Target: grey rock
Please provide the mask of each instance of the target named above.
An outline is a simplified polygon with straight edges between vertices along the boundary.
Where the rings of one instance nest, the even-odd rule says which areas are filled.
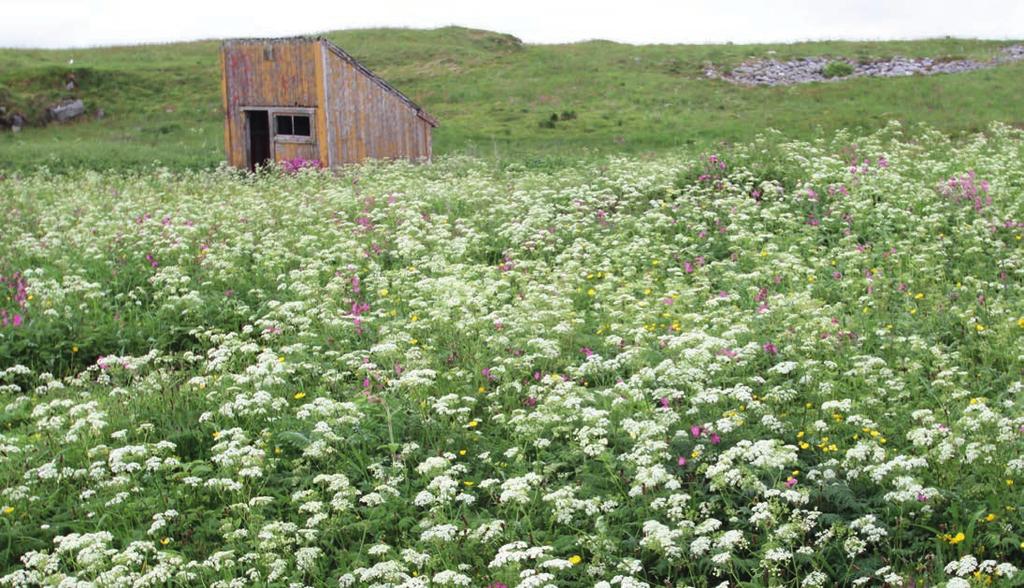
[[[741,64],[728,73],[721,73],[712,64],[705,67],[705,77],[722,79],[736,84],[774,86],[817,82],[836,81],[850,77],[904,77],[914,75],[928,75],[958,73],[994,67],[1002,63],[1024,60],[1024,45],[1012,45],[1002,49],[997,57],[987,62],[968,60],[937,61],[932,58],[913,58],[897,57],[869,63],[854,63],[847,61],[854,69],[852,74],[844,78],[826,78],[822,70],[831,60],[819,57],[797,59],[783,62],[775,59],[749,60]]]
[[[75,100],[65,100],[46,109],[46,116],[48,120],[59,122],[65,122],[73,119],[85,113],[85,107],[82,100],[77,99]]]

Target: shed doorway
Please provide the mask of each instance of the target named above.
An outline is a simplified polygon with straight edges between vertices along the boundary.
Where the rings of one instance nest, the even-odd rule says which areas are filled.
[[[250,170],[255,171],[258,165],[265,165],[271,158],[270,131],[269,112],[265,110],[246,110],[246,117],[249,143],[248,148],[248,166]]]

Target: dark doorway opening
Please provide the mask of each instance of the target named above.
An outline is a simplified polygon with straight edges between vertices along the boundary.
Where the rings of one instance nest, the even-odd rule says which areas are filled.
[[[246,114],[248,128],[249,144],[248,148],[249,154],[249,169],[255,171],[257,165],[263,165],[271,159],[270,142],[270,128],[268,111],[262,110],[248,110]]]

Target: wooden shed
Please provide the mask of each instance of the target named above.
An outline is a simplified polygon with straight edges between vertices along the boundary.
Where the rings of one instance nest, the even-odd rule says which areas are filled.
[[[323,167],[360,162],[367,158],[429,160],[431,156],[431,132],[438,122],[403,94],[367,69],[342,49],[324,38],[299,37],[278,39],[246,39],[225,41],[221,49],[223,106],[225,113],[225,145],[229,166],[250,169],[267,161],[318,160]]]

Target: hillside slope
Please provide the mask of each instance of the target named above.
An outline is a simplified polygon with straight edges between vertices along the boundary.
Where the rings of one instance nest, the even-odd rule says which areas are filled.
[[[989,59],[1010,42],[948,39],[906,42],[826,42],[779,45],[667,45],[635,46],[599,41],[559,45],[525,45],[513,36],[455,27],[432,30],[384,29],[338,31],[326,35],[441,119],[435,134],[435,153],[467,153],[503,159],[542,156],[577,156],[586,152],[640,152],[748,139],[768,126],[805,139],[839,128],[870,130],[893,118],[909,124],[924,122],[952,134],[975,131],[994,119],[1014,124],[1024,123],[1024,108],[1017,97],[1024,93],[1024,63],[968,73],[894,79],[860,79],[785,87],[743,87],[703,77],[706,64],[728,69],[751,57],[795,58],[824,55],[864,61],[892,56]],[[91,116],[74,124],[0,133],[0,169],[38,165],[108,167],[144,165],[157,160],[172,167],[210,167],[223,159],[217,40],[188,43],[67,50],[0,50],[0,102],[38,119],[45,105],[67,94],[61,85],[67,72],[74,72],[80,87],[74,93],[85,100]],[[97,108],[105,111],[102,120],[91,115]]]

